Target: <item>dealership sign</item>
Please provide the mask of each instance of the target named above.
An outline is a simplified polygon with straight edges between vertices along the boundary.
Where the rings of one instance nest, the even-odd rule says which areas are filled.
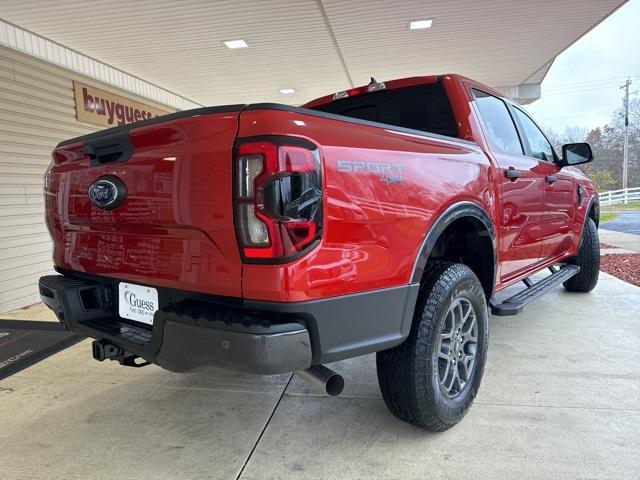
[[[121,125],[152,118],[170,113],[166,111],[137,102],[122,96],[77,82],[73,80],[76,112],[76,117],[78,121],[107,127]]]

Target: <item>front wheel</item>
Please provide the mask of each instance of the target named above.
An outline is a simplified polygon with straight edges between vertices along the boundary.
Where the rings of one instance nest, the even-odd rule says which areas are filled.
[[[435,431],[443,431],[452,427],[462,419],[472,404],[478,390],[483,374],[488,343],[488,311],[483,289],[474,272],[465,265],[446,262],[429,262],[424,275],[409,336],[400,346],[377,353],[377,369],[379,384],[386,405],[395,416],[406,422]]]
[[[563,283],[564,287],[569,291],[576,292],[589,292],[597,285],[600,265],[600,248],[597,228],[594,221],[590,218],[588,218],[582,235],[580,247],[577,256],[567,262],[580,267],[580,272]]]

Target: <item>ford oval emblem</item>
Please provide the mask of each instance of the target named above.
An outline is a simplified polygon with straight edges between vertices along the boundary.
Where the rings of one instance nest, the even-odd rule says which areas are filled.
[[[126,196],[126,188],[124,184],[119,178],[112,176],[106,176],[100,178],[91,184],[88,190],[88,194],[89,198],[93,204],[102,209],[108,210],[113,209],[122,204]]]

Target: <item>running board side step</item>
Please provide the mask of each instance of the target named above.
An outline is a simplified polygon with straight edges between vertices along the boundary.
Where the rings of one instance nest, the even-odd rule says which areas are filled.
[[[515,295],[498,304],[490,303],[491,311],[493,315],[500,316],[511,316],[520,313],[527,304],[546,293],[553,288],[578,273],[580,269],[578,266],[570,265],[566,265],[556,270],[551,268],[552,274],[536,283],[531,283],[529,279],[525,279],[526,288],[522,291]]]

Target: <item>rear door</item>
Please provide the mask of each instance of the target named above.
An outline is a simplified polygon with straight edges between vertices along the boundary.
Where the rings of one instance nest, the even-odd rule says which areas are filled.
[[[512,110],[524,143],[526,155],[539,162],[538,170],[544,175],[544,208],[541,223],[542,246],[541,255],[541,260],[549,260],[567,251],[572,246],[572,226],[577,194],[574,177],[563,172],[557,163],[558,158],[551,144],[537,125],[523,110],[512,104]]]
[[[541,220],[543,209],[543,194],[545,186],[545,176],[538,160],[525,155],[525,147],[520,137],[508,107],[504,100],[473,87],[474,102],[479,112],[483,129],[493,157],[498,167],[502,198],[502,218],[499,226],[500,280],[504,282],[525,271],[539,261],[542,243]]]

